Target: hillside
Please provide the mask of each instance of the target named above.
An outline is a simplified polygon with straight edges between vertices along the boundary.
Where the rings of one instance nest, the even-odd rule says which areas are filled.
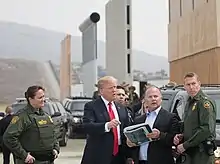
[[[17,59],[1,59],[0,57],[0,77],[1,75],[0,82],[0,104],[3,103],[11,103],[15,101],[15,98],[22,97],[24,97],[24,93],[29,85],[41,85],[45,87],[46,89],[46,96],[55,96],[53,87],[51,87],[52,85],[48,79],[48,75],[46,74],[42,74],[42,72],[47,72],[44,66],[45,65],[40,62],[33,61],[29,60]]]
[[[22,58],[32,60],[44,61],[49,60],[59,65],[60,57],[60,42],[66,34],[47,30],[40,28],[8,22],[0,22],[0,58]],[[149,54],[143,51],[133,50],[133,61],[134,69],[146,72],[154,72],[159,71],[163,69],[168,72],[169,67],[167,58],[159,56]],[[81,45],[81,36],[72,36],[72,62],[80,62],[82,54]],[[102,41],[98,41],[98,64],[105,67],[105,43]]]

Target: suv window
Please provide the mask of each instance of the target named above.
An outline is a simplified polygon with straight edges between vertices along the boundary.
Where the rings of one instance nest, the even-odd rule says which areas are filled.
[[[54,103],[51,104],[53,109],[53,115],[55,112],[59,112],[59,110],[56,104]]]
[[[17,113],[19,110],[24,108],[27,104],[21,103],[17,103],[19,104],[12,104],[12,108],[14,113]]]
[[[167,98],[163,98],[162,103],[162,105],[163,109],[168,110],[169,110],[170,104],[170,100]]]
[[[68,104],[66,104],[66,109],[70,111],[71,109],[71,102],[68,102]]]
[[[64,108],[67,108],[70,102],[68,101],[67,101],[63,104]]]
[[[12,104],[12,108],[14,113],[17,113],[19,110],[24,108],[27,104],[25,103],[15,103],[17,104]],[[47,113],[50,115],[52,115],[50,108],[48,103],[45,103],[45,105],[42,109]]]
[[[60,115],[65,115],[66,113],[65,109],[64,108],[60,102],[56,102],[56,104],[60,113],[62,114]]]
[[[217,120],[220,120],[220,95],[212,94],[208,94],[210,98],[211,98],[215,101],[217,110],[217,114],[216,112],[217,117],[216,115]]]
[[[72,101],[71,104],[70,109],[71,111],[76,110],[84,110],[84,105],[88,102],[89,102],[89,100],[87,101]]]
[[[180,119],[182,119],[186,104],[186,98],[185,100],[184,96],[180,95],[179,94],[174,103],[173,110],[172,112],[177,114],[178,115]]]
[[[164,109],[169,111],[171,109],[172,101],[175,96],[174,92],[172,95],[172,93],[170,94],[164,92],[163,94],[162,92],[162,106]]]
[[[215,100],[217,109],[218,109],[216,115],[217,120],[220,120],[220,110],[219,112],[220,108],[220,99],[217,99]]]

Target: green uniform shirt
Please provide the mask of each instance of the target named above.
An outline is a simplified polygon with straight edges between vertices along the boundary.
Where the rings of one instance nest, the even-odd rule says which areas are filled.
[[[32,105],[27,105],[25,108],[20,110],[13,118],[5,133],[4,132],[3,140],[5,144],[16,156],[22,158],[20,159],[25,159],[27,155],[28,152],[42,151],[40,152],[48,151],[49,148],[51,150],[56,149],[59,153],[59,144],[57,138],[55,134],[55,127],[51,118],[43,112],[42,108],[38,111],[31,106]]]
[[[206,95],[200,90],[197,95],[192,98],[191,97],[189,98],[185,109],[184,116],[184,141],[183,145],[185,149],[198,146],[204,141],[207,139],[211,139],[211,140],[215,139],[215,135],[216,135],[215,131],[216,121],[216,105],[214,101],[213,101]]]

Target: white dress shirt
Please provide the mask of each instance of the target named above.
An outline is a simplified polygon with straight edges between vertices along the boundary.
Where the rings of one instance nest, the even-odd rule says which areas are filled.
[[[117,110],[114,102],[110,102],[112,103],[112,109],[115,116],[115,119],[118,120],[119,120],[119,118]],[[117,126],[118,138],[118,144],[120,145],[121,144],[120,129],[120,125]],[[107,112],[109,112],[108,110],[109,108],[109,104],[108,106],[109,102],[110,101],[108,101],[103,97],[101,96],[102,99],[107,109]],[[108,122],[105,124],[105,132],[110,132],[110,128],[109,130],[107,126]]]
[[[152,128],[153,128],[154,123],[161,108],[161,106],[159,107],[155,110],[151,112],[147,112],[146,114],[147,116],[145,122],[146,123]],[[142,143],[144,144],[140,145],[139,158],[139,160],[143,160],[147,161],[147,154],[149,143]]]

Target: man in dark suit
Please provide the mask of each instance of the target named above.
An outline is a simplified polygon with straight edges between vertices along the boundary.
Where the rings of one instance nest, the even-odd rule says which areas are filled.
[[[12,108],[9,106],[8,106],[5,111],[6,115],[5,117],[0,120],[0,134],[1,138],[3,137],[4,133],[6,130],[11,121],[13,116],[12,113]],[[11,152],[2,141],[2,145],[3,159],[3,164],[10,164],[10,156]]]
[[[175,135],[179,132],[178,119],[176,115],[169,112],[165,110],[161,107],[162,100],[162,96],[160,91],[159,88],[155,87],[156,86],[151,86],[146,90],[144,99],[147,104],[148,107],[146,113],[136,118],[135,119],[135,124],[139,124],[145,122],[149,124],[152,129],[152,133],[150,133],[146,136],[149,138],[152,138],[154,141],[140,145],[138,150],[136,154],[135,164],[174,164],[174,159],[172,153],[173,139]],[[128,140],[127,139],[127,144],[131,147],[136,146]]]
[[[86,145],[84,149],[84,153],[82,159],[81,164],[121,164],[125,163],[125,159],[123,150],[123,147],[126,143],[126,139],[123,134],[123,130],[129,123],[128,115],[126,109],[121,105],[114,102],[116,95],[117,80],[113,77],[109,76],[101,77],[98,83],[98,88],[100,93],[100,97],[93,101],[87,103],[84,108],[84,112],[83,123],[84,129],[87,134],[87,138]]]

